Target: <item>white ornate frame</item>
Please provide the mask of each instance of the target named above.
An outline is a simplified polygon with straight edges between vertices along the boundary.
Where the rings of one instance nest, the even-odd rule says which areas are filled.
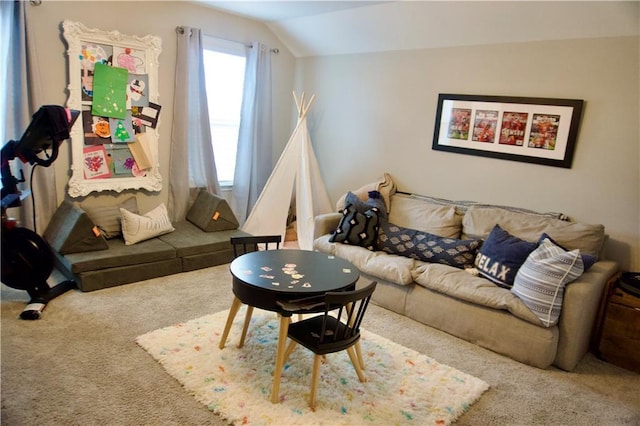
[[[146,51],[149,101],[158,103],[158,78],[159,56],[161,52],[161,38],[152,35],[140,36],[125,35],[115,31],[104,31],[97,29],[90,29],[80,23],[66,20],[63,23],[63,34],[68,44],[68,60],[69,78],[67,108],[82,110],[81,85],[81,64],[78,59],[81,52],[82,41]],[[143,177],[116,177],[87,179],[84,175],[83,158],[84,134],[81,118],[75,124],[71,132],[72,156],[71,170],[72,174],[68,183],[68,192],[71,197],[86,196],[92,192],[107,191],[114,191],[119,192],[129,189],[143,189],[151,191],[160,191],[162,187],[162,179],[159,172],[158,153],[158,130],[150,127],[146,127],[146,133],[151,132],[153,137],[149,137],[154,165]]]

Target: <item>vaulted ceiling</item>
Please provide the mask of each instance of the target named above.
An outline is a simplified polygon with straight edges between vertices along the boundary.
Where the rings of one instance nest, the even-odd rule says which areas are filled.
[[[297,57],[459,46],[581,38],[624,36],[638,36],[640,25],[640,2],[634,1],[255,1],[208,1],[200,1],[210,7],[264,22]]]

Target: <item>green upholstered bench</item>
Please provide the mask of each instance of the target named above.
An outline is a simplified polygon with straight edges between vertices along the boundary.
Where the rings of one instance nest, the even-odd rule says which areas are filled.
[[[187,215],[187,220],[172,224],[175,231],[127,246],[122,238],[105,239],[87,213],[79,206],[67,200],[60,205],[44,234],[45,238],[54,250],[57,268],[69,278],[75,280],[81,291],[92,291],[167,275],[229,263],[233,258],[233,251],[230,241],[230,237],[249,235],[237,229],[238,224],[225,200],[201,190]]]

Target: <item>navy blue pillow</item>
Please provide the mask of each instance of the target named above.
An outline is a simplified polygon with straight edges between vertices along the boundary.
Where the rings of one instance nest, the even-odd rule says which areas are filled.
[[[356,195],[353,192],[349,191],[345,198],[345,207],[350,204],[354,206],[358,212],[363,213],[369,210],[375,211],[380,219],[386,219],[387,213],[387,209],[385,205],[384,200],[380,197],[380,193],[377,191],[368,191],[369,198],[367,201],[363,201]]]
[[[340,221],[337,228],[333,231],[329,241],[332,242],[338,242],[360,246],[370,250],[374,250],[378,229],[378,213],[372,209],[368,210],[363,213],[358,212],[353,204],[347,204],[343,211],[343,216]]]
[[[586,271],[597,261],[597,257],[587,254],[581,254],[580,255],[583,261],[584,271]],[[546,238],[550,240],[554,244],[566,251],[571,251],[560,244],[554,240],[547,234],[543,233],[536,244],[540,245],[542,241]]]
[[[498,225],[495,225],[483,244],[475,260],[475,264],[480,274],[500,286],[509,289],[513,286],[516,274],[531,252],[537,248],[537,243],[528,242],[521,239],[510,234]]]
[[[378,249],[387,253],[400,255],[426,262],[439,263],[463,269],[473,266],[473,262],[480,244],[480,240],[461,240],[450,238],[446,238],[418,230],[406,228],[386,222],[380,224],[377,243]]]

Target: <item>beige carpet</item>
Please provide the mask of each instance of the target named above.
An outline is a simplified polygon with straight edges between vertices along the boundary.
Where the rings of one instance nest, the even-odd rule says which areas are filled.
[[[17,319],[28,299],[27,293],[2,286],[1,299],[2,425],[223,425],[224,421],[190,396],[163,368],[135,343],[135,337],[156,329],[228,309],[231,301],[230,278],[227,264],[216,267],[89,293],[70,292],[51,302],[40,320],[30,322]],[[464,425],[640,425],[640,375],[603,362],[588,353],[572,374],[554,369],[542,370],[524,365],[372,305],[366,317],[366,329],[487,382],[491,387],[455,424]]]

